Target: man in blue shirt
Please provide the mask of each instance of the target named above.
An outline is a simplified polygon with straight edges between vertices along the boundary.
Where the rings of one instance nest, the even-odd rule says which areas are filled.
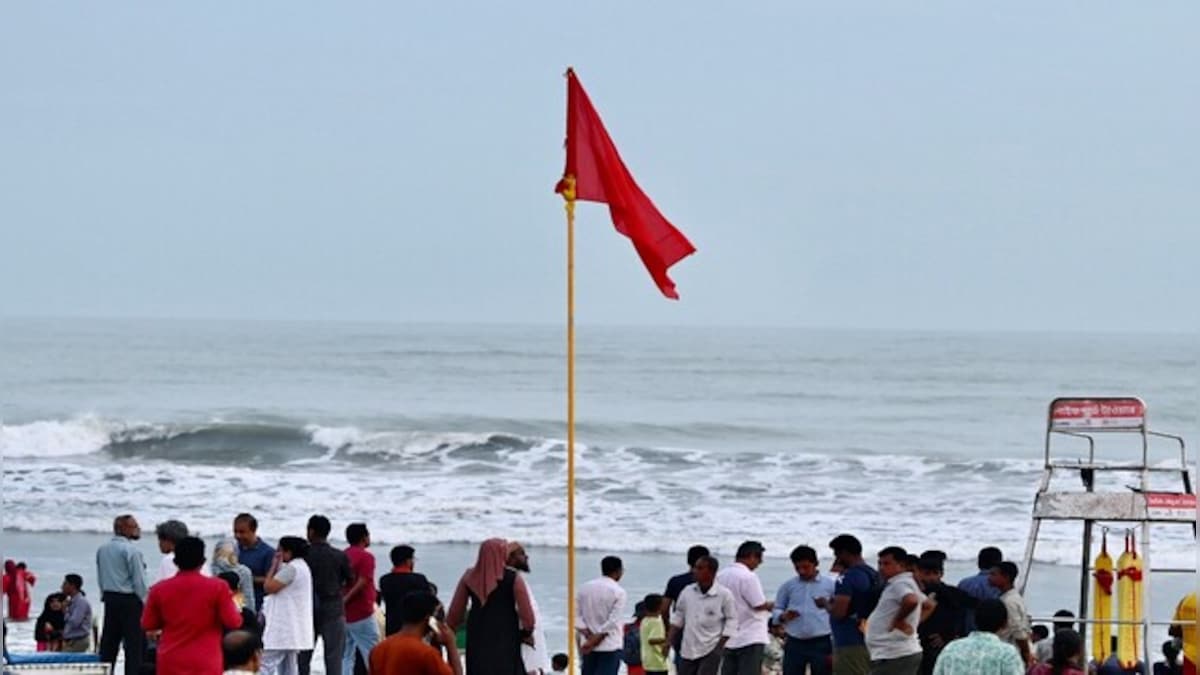
[[[274,559],[275,551],[272,547],[258,537],[257,532],[258,523],[255,517],[248,513],[241,513],[235,519],[233,524],[234,536],[238,544],[238,562],[250,568],[253,579],[255,610],[260,611],[264,594],[263,584]]]
[[[874,608],[882,582],[876,570],[865,563],[862,557],[862,544],[855,536],[843,534],[834,538],[829,545],[837,562],[845,571],[836,585],[832,602],[820,604],[829,611],[834,650],[833,675],[869,675],[871,664],[860,622],[865,621]]]
[[[812,675],[828,675],[832,649],[830,618],[828,612],[822,605],[828,605],[836,590],[833,579],[819,575],[816,551],[812,547],[802,545],[795,548],[790,555],[797,576],[788,580],[778,589],[772,619],[784,628],[786,635],[783,660],[783,675],[803,675],[807,671]]]
[[[992,569],[999,565],[1004,559],[1001,550],[995,547],[986,547],[980,550],[977,560],[979,573],[962,579],[958,584],[958,588],[966,594],[965,630],[967,634],[975,630],[975,607],[984,600],[993,599],[999,599],[1001,593],[989,583],[989,577]]]
[[[114,538],[97,550],[97,578],[105,611],[99,651],[102,663],[115,663],[119,651],[124,647],[126,675],[139,675],[144,657],[145,639],[141,624],[144,600],[147,594],[144,556],[134,543],[140,536],[140,526],[132,515],[124,514],[114,520]]]

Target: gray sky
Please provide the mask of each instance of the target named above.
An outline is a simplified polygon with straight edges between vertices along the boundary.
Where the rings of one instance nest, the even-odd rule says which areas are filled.
[[[562,165],[565,66],[574,64],[641,186],[700,249],[673,270],[683,301],[662,300],[627,241],[612,230],[604,206],[583,205],[578,225],[579,320],[594,323],[739,323],[921,328],[1198,329],[1200,132],[1200,3],[744,3],[484,3],[79,3],[7,2],[0,12],[0,315],[106,315],[556,322],[563,316],[564,230],[560,200],[551,191]]]

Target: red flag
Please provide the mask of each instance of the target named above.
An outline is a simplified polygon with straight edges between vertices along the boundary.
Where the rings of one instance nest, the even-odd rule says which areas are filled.
[[[570,68],[567,72],[568,87],[567,106],[566,162],[563,178],[556,187],[556,192],[564,194],[570,177],[575,178],[575,196],[579,199],[609,204],[613,224],[617,231],[631,239],[638,254],[662,293],[669,298],[678,299],[675,285],[666,274],[670,267],[696,250],[689,240],[664,217],[636,183],[626,167],[592,103],[573,72]]]

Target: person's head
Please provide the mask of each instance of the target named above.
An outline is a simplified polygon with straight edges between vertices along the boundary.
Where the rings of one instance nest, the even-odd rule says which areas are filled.
[[[903,563],[904,570],[908,572],[915,572],[919,561],[919,557],[911,552],[905,555]]]
[[[174,551],[177,544],[189,534],[187,526],[179,520],[167,520],[155,526],[155,533],[157,538],[160,551],[165,555]]]
[[[5,560],[4,565],[4,570],[6,574],[12,574],[16,572],[17,566],[15,561],[10,559],[11,560]],[[116,525],[114,525],[114,533],[121,534],[118,530]]]
[[[260,637],[251,631],[236,630],[229,633],[222,639],[222,649],[225,669],[230,670],[237,669],[255,673],[259,672],[261,666],[262,644]]]
[[[702,557],[696,561],[692,568],[693,577],[701,589],[706,590],[711,587],[715,579],[719,565],[717,559],[710,555]]]
[[[1075,615],[1070,610],[1060,609],[1054,613],[1054,619],[1066,619],[1053,621],[1054,631],[1057,632],[1063,630],[1070,630],[1074,629],[1074,622],[1069,619],[1074,619]]]
[[[17,563],[17,566],[16,566],[18,570],[26,570],[27,568],[27,564],[23,561]]]
[[[140,539],[141,532],[140,527],[135,517],[130,514],[123,514],[115,517],[113,528],[115,534],[132,540],[136,540]]]
[[[736,561],[741,563],[753,571],[762,564],[765,549],[761,542],[750,540],[740,544],[735,554]]]
[[[414,591],[404,596],[401,602],[401,613],[402,621],[405,626],[424,625],[434,614],[438,605],[436,597],[426,591]]]
[[[415,551],[413,547],[406,545],[399,545],[392,548],[390,552],[390,559],[394,568],[406,568],[412,570],[415,564]]]
[[[923,585],[928,586],[942,582],[944,571],[944,560],[940,557],[923,554],[917,561],[915,575],[918,581]]]
[[[295,559],[303,559],[307,555],[309,548],[308,542],[304,539],[294,536],[286,536],[279,539],[278,546],[283,562],[289,562]]]
[[[989,572],[1003,561],[1003,554],[999,548],[993,547],[985,547],[980,550],[977,558],[978,568],[982,571],[987,571]]]
[[[233,525],[233,533],[236,540],[241,547],[246,548],[254,546],[258,539],[257,533],[258,525],[257,519],[251,513],[240,513],[235,517]]]
[[[507,566],[520,571],[528,573],[531,571],[528,556],[522,544],[516,541],[510,541],[508,544],[508,552],[506,562]]]
[[[920,554],[919,558],[925,558],[936,559],[940,561],[944,564],[948,558],[948,554],[940,550],[926,550]]]
[[[702,557],[710,555],[710,551],[706,546],[700,545],[692,545],[687,552],[687,562],[689,570],[690,570],[697,560]]]
[[[1174,640],[1166,640],[1162,646],[1162,653],[1167,663],[1173,664],[1176,663],[1180,652],[1180,645]]]
[[[662,610],[663,596],[661,595],[652,593],[645,596],[641,604],[643,605],[646,615],[652,616],[660,614]]]
[[[214,547],[213,554],[213,558],[214,562],[220,562],[232,566],[238,564],[235,541],[226,539],[221,541]]]
[[[64,593],[51,593],[46,598],[44,604],[44,612],[60,612],[64,609],[68,596]]]
[[[816,551],[812,547],[805,545],[795,547],[790,554],[790,558],[794,568],[799,578],[808,581],[813,579],[817,576],[818,562]]]
[[[1049,629],[1044,625],[1039,624],[1032,627],[1031,632],[1031,642],[1035,644],[1045,639],[1049,636]]]
[[[226,583],[234,594],[238,593],[240,588],[240,580],[238,574],[234,572],[228,571],[227,572],[223,572],[217,575],[218,578]]]
[[[647,611],[645,605],[643,601],[640,601],[635,604],[633,618],[639,622],[647,615]]]
[[[601,569],[602,575],[613,579],[619,582],[623,574],[623,562],[619,557],[613,556],[605,556],[601,562]]]
[[[365,523],[352,523],[346,527],[345,534],[347,542],[352,546],[366,548],[371,545],[370,534]]]
[[[556,671],[566,671],[569,664],[569,660],[567,654],[563,653],[556,653],[551,660],[552,669]]]
[[[80,575],[72,573],[65,575],[61,588],[62,593],[69,597],[72,597],[81,592],[83,587],[83,580]]]
[[[908,554],[904,549],[898,546],[889,546],[879,551],[878,556],[878,570],[880,575],[885,579],[889,579],[906,571]]]
[[[996,633],[1006,626],[1008,621],[1008,612],[1002,601],[995,599],[988,599],[980,602],[976,609],[976,625],[979,631]]]
[[[830,541],[829,546],[833,553],[835,560],[845,568],[848,568],[861,560],[862,552],[862,544],[857,538],[849,534],[841,534]]]
[[[1016,564],[1009,561],[1003,561],[991,569],[989,576],[989,584],[994,587],[1002,591],[1007,591],[1013,587],[1018,576],[1018,568]]]
[[[1078,665],[1080,663],[1083,649],[1083,640],[1079,633],[1071,629],[1064,629],[1055,632],[1052,644],[1053,645],[1052,656],[1050,661],[1052,665],[1064,667],[1070,664]]]
[[[187,536],[177,542],[174,549],[174,563],[180,571],[194,571],[199,570],[205,561],[204,551],[205,547],[204,541],[197,537]]]
[[[307,523],[307,538],[310,543],[321,543],[327,540],[332,528],[331,522],[327,517],[318,514],[310,517]]]

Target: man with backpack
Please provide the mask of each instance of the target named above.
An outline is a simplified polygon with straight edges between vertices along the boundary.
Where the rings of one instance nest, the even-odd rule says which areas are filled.
[[[841,579],[837,582],[832,599],[818,601],[818,606],[828,610],[834,646],[833,675],[869,675],[871,667],[870,657],[865,644],[864,632],[860,625],[870,614],[879,596],[882,581],[878,573],[863,560],[861,543],[854,535],[842,534],[833,539],[829,544],[836,562],[844,570]]]

